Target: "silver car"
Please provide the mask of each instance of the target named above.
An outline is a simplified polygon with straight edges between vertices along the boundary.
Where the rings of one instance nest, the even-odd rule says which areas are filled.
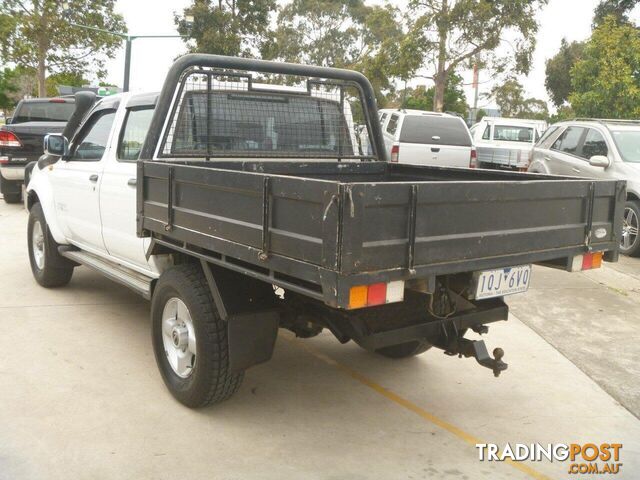
[[[576,119],[555,124],[548,128],[533,150],[533,157],[528,172],[607,179],[621,179],[627,181],[627,200],[625,207],[620,249],[622,253],[633,256],[640,256],[640,238],[638,234],[640,215],[640,121],[585,119]]]

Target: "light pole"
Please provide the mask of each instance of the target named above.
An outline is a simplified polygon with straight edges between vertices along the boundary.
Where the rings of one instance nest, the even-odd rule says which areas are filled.
[[[66,22],[71,26],[113,35],[121,38],[125,40],[125,59],[124,72],[123,89],[124,93],[129,91],[131,63],[131,53],[133,40],[143,38],[187,38],[187,35],[132,35],[101,29],[97,27],[82,25],[69,21]],[[187,24],[192,24],[194,19],[190,14],[184,17]],[[63,14],[69,12],[68,4],[67,2],[63,2]]]

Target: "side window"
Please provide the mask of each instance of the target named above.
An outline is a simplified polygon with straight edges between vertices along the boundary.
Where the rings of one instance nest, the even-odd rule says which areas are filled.
[[[547,128],[538,142],[538,146],[540,146],[543,148],[549,148],[552,139],[550,138],[552,137],[558,132],[561,127],[554,126]]]
[[[584,143],[582,149],[582,155],[580,155],[586,159],[589,159],[596,155],[600,155],[607,156],[608,150],[606,142],[604,138],[601,133],[594,129],[589,129],[585,138]]]
[[[72,161],[100,161],[106,149],[110,131],[115,117],[115,111],[109,110],[105,110],[95,114],[88,122],[78,138],[74,141],[74,145],[70,156]]]
[[[399,116],[395,114],[393,115],[392,115],[389,121],[387,126],[386,131],[392,135],[396,133],[399,117]]]
[[[387,113],[382,113],[380,116],[380,125],[382,126],[385,122],[386,119],[388,115]]]
[[[559,150],[566,153],[570,154],[577,155],[578,151],[579,142],[584,132],[584,128],[576,127],[568,127],[565,131],[554,143],[551,148],[555,150]]]
[[[118,147],[118,159],[125,161],[134,161],[138,159],[144,141],[150,125],[154,110],[151,108],[146,108],[142,109],[128,110],[124,126],[121,135]]]
[[[491,129],[490,125],[487,125],[483,133],[482,138],[484,140],[489,140],[490,138],[490,129]]]

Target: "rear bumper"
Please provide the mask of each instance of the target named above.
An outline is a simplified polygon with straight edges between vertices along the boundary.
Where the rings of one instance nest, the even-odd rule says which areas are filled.
[[[26,166],[22,165],[16,166],[4,165],[0,167],[0,174],[5,180],[12,181],[24,181],[25,167]]]

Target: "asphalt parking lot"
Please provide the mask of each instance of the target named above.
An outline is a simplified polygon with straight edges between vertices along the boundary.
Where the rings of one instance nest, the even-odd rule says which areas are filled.
[[[45,291],[32,280],[27,258],[25,232],[27,215],[22,206],[0,203],[0,327],[3,343],[0,355],[0,480],[35,479],[182,479],[267,479],[452,478],[460,479],[579,478],[567,473],[567,463],[479,462],[475,443],[623,443],[621,473],[610,478],[636,479],[640,468],[640,374],[639,369],[640,261],[627,259],[596,272],[577,274],[536,269],[531,292],[511,298],[511,320],[490,327],[488,347],[503,346],[510,369],[498,379],[470,359],[449,358],[437,350],[400,362],[371,355],[351,344],[341,345],[328,334],[301,341],[282,331],[272,361],[249,370],[239,394],[227,403],[196,412],[180,406],[165,389],[155,364],[149,336],[148,303],[129,291],[84,268],[78,268],[69,287]]]

